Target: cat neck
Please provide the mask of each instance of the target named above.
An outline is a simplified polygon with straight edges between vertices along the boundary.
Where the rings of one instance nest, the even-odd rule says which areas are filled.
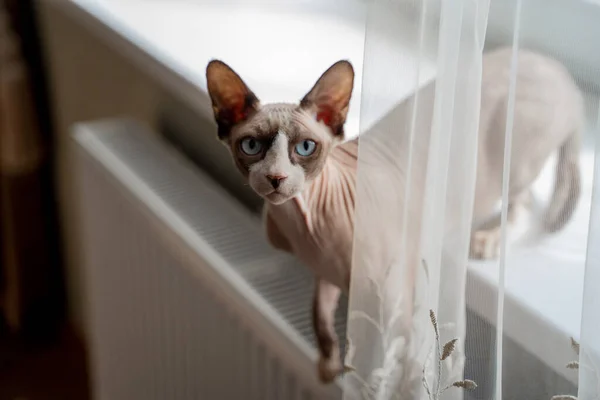
[[[306,202],[310,205],[319,203],[326,200],[327,197],[337,197],[337,195],[342,195],[344,191],[350,191],[353,199],[355,186],[358,151],[358,146],[357,139],[336,146],[331,152],[321,172],[307,187],[302,194]],[[335,200],[331,198],[328,200]]]
[[[341,144],[332,150],[321,172],[315,179],[311,181],[303,192],[289,201],[279,206],[269,205],[272,210],[289,210],[292,206],[294,211],[300,214],[310,229],[313,219],[321,219],[325,216],[334,213],[353,214],[355,198],[356,172],[358,157],[358,143],[357,139]]]

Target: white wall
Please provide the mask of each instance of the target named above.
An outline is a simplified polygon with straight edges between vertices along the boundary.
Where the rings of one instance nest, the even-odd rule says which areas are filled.
[[[595,2],[584,0],[522,0],[520,42],[521,47],[529,47],[549,53],[564,63],[581,83],[585,85],[594,85],[596,90],[600,89],[600,2]],[[491,0],[487,37],[488,45],[494,45],[498,43],[512,43],[515,11],[517,0]]]

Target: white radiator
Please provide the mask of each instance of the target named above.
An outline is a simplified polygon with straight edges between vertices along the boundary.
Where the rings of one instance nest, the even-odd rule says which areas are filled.
[[[201,399],[292,400],[341,398],[340,385],[322,386],[317,382],[315,366],[316,353],[311,324],[312,275],[293,258],[271,249],[267,243],[258,219],[198,169],[144,127],[129,120],[112,120],[80,125],[75,128],[77,179],[89,328],[90,360],[94,398],[100,400]],[[341,338],[345,331],[342,304],[338,326]]]

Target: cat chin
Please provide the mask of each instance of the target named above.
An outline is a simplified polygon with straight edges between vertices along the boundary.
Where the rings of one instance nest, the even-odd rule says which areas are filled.
[[[294,197],[295,196],[290,196],[283,194],[275,192],[272,193],[268,195],[262,196],[266,201],[274,205],[280,205],[288,201]]]

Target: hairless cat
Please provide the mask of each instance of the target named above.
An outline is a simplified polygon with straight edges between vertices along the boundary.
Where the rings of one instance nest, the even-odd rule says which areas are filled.
[[[334,316],[341,292],[349,289],[352,258],[358,153],[358,139],[344,142],[344,127],[354,83],[354,69],[348,61],[340,61],[331,66],[298,104],[261,104],[257,97],[231,68],[221,61],[212,60],[207,67],[206,76],[219,138],[230,149],[233,160],[254,191],[265,200],[264,223],[269,241],[276,248],[294,254],[315,272],[316,282],[313,304],[313,323],[319,349],[318,373],[322,382],[331,382],[344,370],[337,336],[334,330]],[[555,189],[547,211],[544,228],[549,232],[559,230],[573,213],[579,193],[579,133],[582,126],[582,102],[579,90],[563,66],[551,59],[529,51],[520,51],[519,56],[510,183],[509,216],[511,220],[516,206],[520,205],[551,153],[558,150],[558,163]],[[501,49],[484,55],[473,234],[471,241],[471,255],[476,258],[493,258],[499,241],[499,223],[482,225],[481,220],[491,217],[501,196],[504,135],[507,108],[510,49]]]

